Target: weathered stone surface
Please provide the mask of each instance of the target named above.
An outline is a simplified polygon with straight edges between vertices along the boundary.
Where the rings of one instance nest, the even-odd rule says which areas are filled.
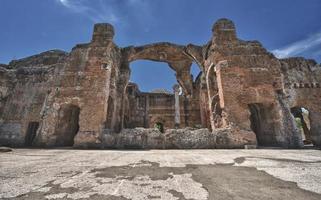
[[[162,133],[157,129],[152,128],[148,129],[144,128],[135,128],[133,129],[124,129],[119,133],[114,133],[109,131],[111,130],[105,130],[103,133],[102,139],[103,143],[101,146],[103,148],[109,148],[114,149],[112,148],[123,149],[163,149],[165,146],[165,137],[163,133]]]
[[[65,62],[64,59],[69,54],[65,52],[60,50],[51,50],[36,55],[21,59],[11,61],[7,67],[7,68],[12,69],[17,69],[23,67],[31,68],[48,66],[53,65],[57,65],[55,64]]]
[[[166,130],[165,134],[166,138],[166,148],[181,149],[198,149],[215,148],[215,144],[216,140],[215,134],[210,131],[207,129],[200,129],[186,128],[184,129],[172,129]]]
[[[23,59],[15,60],[6,65],[0,64],[0,145],[23,146],[72,146],[82,148],[244,148],[244,145],[275,146],[287,148],[299,148],[303,146],[303,138],[309,138],[315,146],[321,146],[321,66],[314,61],[300,58],[277,59],[257,41],[245,41],[238,39],[235,24],[229,19],[220,19],[213,25],[211,41],[202,46],[190,44],[186,46],[165,42],[120,48],[113,41],[115,31],[112,25],[107,23],[95,24],[92,39],[89,43],[76,45],[69,53],[58,50],[49,51]],[[174,94],[161,92],[157,93],[140,92],[136,84],[130,82],[130,63],[139,59],[149,60],[167,63],[174,71],[182,93],[176,97],[176,114]],[[201,73],[194,81],[190,71],[193,62],[200,67]],[[292,112],[304,109],[309,113],[304,118]],[[310,124],[303,133],[295,120],[300,120],[302,124]]]
[[[0,147],[0,153],[12,152],[11,151],[13,150],[11,148],[7,147]]]
[[[139,148],[143,149],[156,148],[161,149],[163,148],[164,138],[161,132],[156,129],[155,129],[134,128],[136,129],[123,129],[120,134],[116,135],[118,136],[117,147],[120,148]]]
[[[254,132],[252,131],[239,130],[231,128],[219,128],[221,129],[216,129],[214,132],[216,138],[215,143],[215,147],[219,149],[222,148],[245,148],[245,146],[251,145],[256,146],[257,144],[256,136]]]
[[[72,145],[76,148],[97,148],[101,146],[101,142],[100,138],[98,138],[94,132],[81,132],[77,134],[76,135],[74,139],[74,144]]]
[[[108,130],[104,131],[101,139],[96,138],[88,133],[87,135],[83,134],[76,134],[74,147],[81,148],[88,148],[93,147],[97,148],[118,149],[203,149],[226,148],[243,148],[247,145],[256,145],[256,139],[255,134],[251,131],[237,130],[229,128],[224,128],[211,131],[208,129],[187,128],[181,129],[167,129],[165,133],[160,132],[157,128],[142,128],[124,129],[119,133],[115,133]]]
[[[22,137],[21,132],[21,126],[19,123],[9,122],[4,122],[0,124],[1,140],[1,145],[18,146],[20,146],[24,144],[24,137]]]

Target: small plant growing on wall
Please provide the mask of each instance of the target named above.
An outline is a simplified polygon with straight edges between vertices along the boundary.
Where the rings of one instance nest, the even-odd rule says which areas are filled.
[[[161,133],[164,133],[164,128],[162,123],[158,122],[157,122],[154,127],[158,129]]]
[[[297,127],[301,130],[303,126],[302,125],[301,119],[299,118],[295,118],[296,123]]]

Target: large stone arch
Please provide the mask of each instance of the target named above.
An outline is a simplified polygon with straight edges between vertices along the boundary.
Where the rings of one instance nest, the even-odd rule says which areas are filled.
[[[193,94],[193,80],[191,76],[191,66],[194,61],[199,65],[202,71],[201,62],[201,53],[202,47],[193,45],[184,46],[166,42],[161,42],[159,43],[149,44],[141,46],[130,46],[123,49],[123,61],[129,63],[133,61],[140,60],[149,60],[159,62],[164,62],[168,64],[170,68],[176,72],[176,77],[178,82],[182,88],[185,95],[188,96]]]

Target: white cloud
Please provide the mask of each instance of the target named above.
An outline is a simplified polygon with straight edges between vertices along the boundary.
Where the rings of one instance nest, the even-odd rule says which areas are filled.
[[[321,32],[319,32],[317,33],[312,35],[305,39],[298,41],[279,49],[276,49],[272,51],[275,56],[279,58],[283,58],[292,56],[296,56],[306,52],[314,48],[318,47],[318,45],[321,45]]]
[[[89,18],[91,20],[96,23],[99,22],[103,22],[118,23],[119,19],[113,6],[111,5],[107,8],[104,3],[103,1],[98,1],[98,5],[95,7],[91,5],[92,1],[86,0],[57,0],[60,4],[68,9],[73,12],[82,14]]]
[[[89,7],[87,7],[83,5],[81,0],[58,0],[63,6],[69,9],[70,9],[75,12],[83,12],[89,9],[87,8]]]
[[[151,17],[148,1],[144,0],[128,0],[124,1],[114,0],[55,0],[64,7],[75,13],[81,14],[87,17],[95,23],[102,22],[109,22],[113,24],[116,24],[120,22],[124,23],[124,21],[132,20],[134,19],[131,17],[144,16],[145,20],[147,15],[147,19]],[[130,11],[131,15],[127,12]],[[125,17],[130,19],[124,19]],[[123,11],[127,9],[128,11]]]
[[[57,0],[60,1],[63,5],[68,6],[68,0]]]
[[[150,31],[150,26],[154,24],[153,7],[150,3],[152,1],[146,0],[54,0],[65,9],[75,14],[80,15],[89,19],[94,23],[98,23],[107,22],[113,24],[119,28],[121,27],[127,30],[131,30],[132,27],[139,28],[146,32]]]

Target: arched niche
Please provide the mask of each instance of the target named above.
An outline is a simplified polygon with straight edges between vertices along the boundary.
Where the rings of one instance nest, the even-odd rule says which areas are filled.
[[[58,120],[55,132],[56,139],[56,143],[55,146],[73,146],[74,142],[74,138],[78,132],[79,128],[79,121],[80,109],[77,105],[69,104],[65,104],[60,107],[58,114]]]

